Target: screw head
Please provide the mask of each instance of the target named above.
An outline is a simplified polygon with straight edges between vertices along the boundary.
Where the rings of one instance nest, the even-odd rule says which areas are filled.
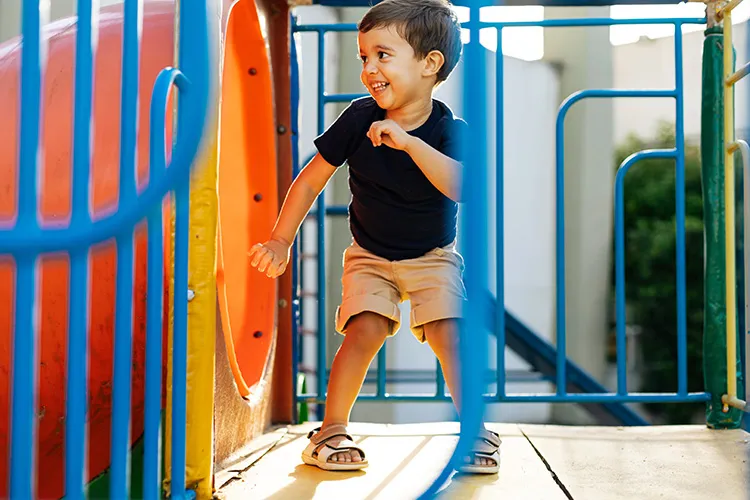
[[[263,336],[263,332],[259,331],[255,331],[253,334],[254,339],[255,338],[259,338]]]
[[[250,68],[248,71],[248,72],[251,76],[255,76],[257,73],[257,69],[255,68]]]
[[[253,197],[254,201],[259,202],[261,201],[263,197],[261,193],[256,193]]]

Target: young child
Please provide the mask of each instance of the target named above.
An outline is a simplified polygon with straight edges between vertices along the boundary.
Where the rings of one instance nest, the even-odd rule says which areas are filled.
[[[348,213],[353,241],[344,254],[342,301],[336,315],[336,330],[346,336],[332,363],[323,425],[309,434],[310,442],[302,457],[305,463],[327,470],[356,470],[368,466],[364,450],[353,442],[346,429],[351,411],[371,363],[386,339],[397,331],[401,320],[398,304],[407,299],[411,301],[410,329],[420,342],[427,342],[438,358],[455,405],[459,407],[458,324],[466,290],[462,281],[463,259],[455,248],[462,168],[458,147],[468,126],[443,103],[433,98],[433,90],[451,74],[461,55],[460,25],[448,2],[443,0],[386,0],[372,7],[358,25],[358,45],[362,66],[361,79],[371,96],[355,100],[315,142],[318,152],[292,184],[269,242],[255,245],[250,252],[252,265],[274,279],[285,271],[290,255],[290,247],[305,216],[338,167],[348,162],[352,199]],[[497,473],[499,466],[499,435],[483,430],[462,472]]]

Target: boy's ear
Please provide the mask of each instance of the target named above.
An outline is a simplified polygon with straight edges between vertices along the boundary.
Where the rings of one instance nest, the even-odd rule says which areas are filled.
[[[424,59],[424,63],[423,76],[427,77],[436,76],[445,63],[445,57],[441,52],[437,50],[433,50],[426,55]]]

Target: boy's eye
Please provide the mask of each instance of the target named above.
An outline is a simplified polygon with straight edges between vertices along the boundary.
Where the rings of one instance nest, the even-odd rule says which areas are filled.
[[[388,54],[382,51],[378,52],[379,59],[383,59],[389,56]]]
[[[360,55],[360,60],[361,58],[362,63],[366,63],[367,61],[367,57],[363,55]]]

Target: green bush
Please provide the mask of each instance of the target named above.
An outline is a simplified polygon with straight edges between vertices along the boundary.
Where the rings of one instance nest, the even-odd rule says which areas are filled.
[[[676,226],[675,203],[675,162],[671,159],[654,159],[639,162],[630,169],[624,180],[624,208],[626,295],[628,323],[640,327],[640,353],[643,364],[642,392],[673,392],[677,390]],[[700,154],[698,145],[687,145],[685,167],[685,205],[687,333],[688,349],[688,391],[703,391],[702,348],[704,277],[704,252]],[[649,142],[637,137],[631,137],[617,148],[615,165],[619,166],[627,156],[637,151],[652,148],[674,148],[675,136],[673,126],[664,124],[654,140]],[[688,423],[704,408],[704,404],[650,404],[645,407],[656,420],[669,424]],[[614,298],[614,257],[612,267],[612,292]]]

